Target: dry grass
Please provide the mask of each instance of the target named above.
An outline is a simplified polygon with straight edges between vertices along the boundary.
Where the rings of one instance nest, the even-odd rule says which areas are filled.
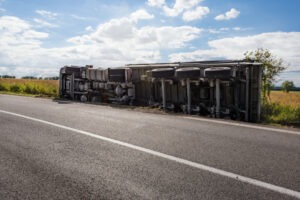
[[[262,105],[262,118],[264,122],[268,123],[272,123],[291,126],[298,127],[300,127],[300,92],[293,92],[285,93],[281,91],[271,91],[270,96],[270,102],[263,104]]]
[[[0,79],[0,83],[18,84],[25,84],[30,83],[39,85],[48,86],[53,86],[58,87],[59,83],[58,80],[46,80],[30,79]]]
[[[20,94],[29,94],[37,96],[45,96],[54,97],[58,96],[58,88],[59,82],[56,80],[42,80],[22,79],[0,79],[0,91],[5,92]]]
[[[278,103],[282,105],[288,105],[294,107],[300,107],[300,92],[291,92],[287,93],[280,91],[271,91],[270,96],[271,102],[274,103]]]

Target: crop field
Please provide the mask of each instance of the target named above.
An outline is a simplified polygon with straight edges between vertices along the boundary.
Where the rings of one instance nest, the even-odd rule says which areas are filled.
[[[56,80],[45,80],[25,79],[0,79],[0,92],[4,93],[8,93],[37,96],[57,97],[58,95],[58,88],[59,82]]]
[[[263,122],[268,123],[272,123],[284,125],[295,126],[299,128],[300,126],[300,92],[293,92],[285,93],[281,91],[271,91],[270,96],[270,102],[266,104],[262,105],[262,114]]]
[[[294,107],[300,107],[300,92],[291,92],[287,93],[280,91],[271,91],[270,96],[271,102],[276,103],[278,103],[284,105],[288,105]]]

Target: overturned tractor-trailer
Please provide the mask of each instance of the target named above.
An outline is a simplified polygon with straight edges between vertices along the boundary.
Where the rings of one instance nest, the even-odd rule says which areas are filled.
[[[87,65],[83,67],[73,66],[65,66],[60,69],[60,86],[59,91],[61,97],[86,102],[86,101],[148,106],[161,108],[167,110],[192,114],[206,115],[218,118],[228,118],[247,121],[256,122],[260,120],[260,94],[262,70],[260,63],[242,60],[236,61],[229,60],[225,61],[206,61],[142,64],[128,64],[123,67],[103,69],[99,68],[95,68],[91,65]]]

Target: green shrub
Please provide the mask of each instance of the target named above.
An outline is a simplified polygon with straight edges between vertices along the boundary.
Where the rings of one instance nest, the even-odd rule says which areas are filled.
[[[0,91],[9,91],[9,88],[6,84],[0,83]]]
[[[22,91],[21,86],[17,84],[14,84],[10,86],[10,91],[13,92],[17,93]]]
[[[288,105],[284,105],[277,103],[267,103],[262,105],[262,120],[269,123],[278,123],[284,125],[295,124],[299,124],[300,126],[300,107],[293,107]]]
[[[31,94],[32,94],[32,86],[29,84],[25,84],[24,89],[24,93]]]

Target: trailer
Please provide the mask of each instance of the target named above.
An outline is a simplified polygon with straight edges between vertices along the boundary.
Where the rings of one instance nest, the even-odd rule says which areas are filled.
[[[230,118],[236,120],[255,122],[260,121],[260,99],[262,72],[261,64],[253,61],[239,60],[227,60],[223,61],[205,61],[162,63],[136,64],[129,64],[122,67],[105,69],[101,68],[95,68],[91,65],[81,66],[65,66],[60,69],[59,88],[60,97],[85,102],[89,101],[118,104],[137,105],[156,107],[166,110],[191,114],[196,114],[218,118]]]

